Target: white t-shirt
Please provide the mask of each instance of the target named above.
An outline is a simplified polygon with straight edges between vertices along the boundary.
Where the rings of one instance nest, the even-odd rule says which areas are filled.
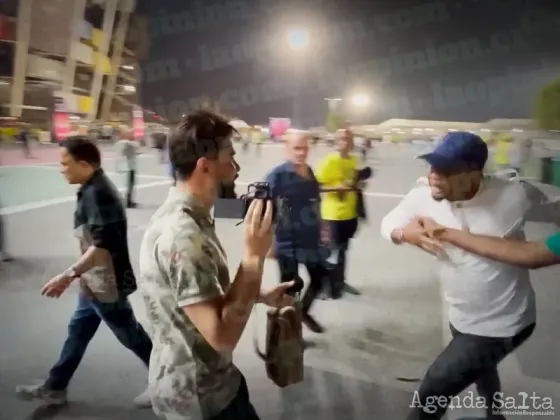
[[[512,337],[536,320],[535,294],[530,281],[528,269],[489,260],[463,250],[447,243],[444,247],[444,255],[438,257],[440,264],[440,275],[449,309],[449,321],[460,332],[490,337]],[[459,229],[468,229],[471,233],[525,239],[524,224],[529,220],[553,222],[559,223],[560,212],[557,205],[552,208],[545,203],[544,196],[536,187],[524,183],[488,177],[474,199],[463,202],[436,201],[432,198],[427,178],[420,178],[415,186],[399,204],[382,220],[381,235],[389,240],[392,230],[403,227],[415,217],[430,217],[443,226]]]

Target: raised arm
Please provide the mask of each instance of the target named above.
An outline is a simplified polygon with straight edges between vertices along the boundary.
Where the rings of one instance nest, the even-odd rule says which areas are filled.
[[[430,219],[421,219],[422,224],[430,236],[434,237],[441,241],[446,242],[465,250],[483,257],[508,264],[534,269],[554,265],[560,263],[560,234],[551,235],[545,241],[526,241],[522,239],[497,237],[475,234],[466,231],[440,226]]]
[[[194,229],[185,229],[174,239],[170,257],[169,275],[178,305],[210,345],[218,351],[232,351],[236,346],[247,323],[253,307],[259,298],[265,256],[270,246],[271,236],[272,205],[268,204],[261,223],[264,202],[256,199],[250,206],[245,222],[245,252],[234,280],[228,290],[223,291],[219,277],[227,275],[227,271],[220,270],[204,249],[208,245],[201,234]],[[165,255],[160,260],[160,264],[165,264]]]
[[[402,199],[400,203],[389,212],[383,219],[381,223],[381,236],[386,239],[398,244],[404,242],[403,233],[403,229],[412,221],[416,218],[418,214],[415,210],[417,201],[419,198],[418,190],[414,188]]]

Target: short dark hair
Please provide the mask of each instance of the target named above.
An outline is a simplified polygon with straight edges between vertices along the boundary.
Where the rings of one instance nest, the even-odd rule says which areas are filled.
[[[224,144],[236,131],[226,118],[218,114],[205,109],[201,109],[183,116],[180,122],[177,126],[170,134],[168,140],[168,147],[169,159],[176,175],[179,180],[185,180],[189,178],[195,170],[198,159],[205,157],[213,159],[217,158],[219,151],[223,148]]]
[[[96,144],[86,137],[84,136],[71,136],[60,143],[60,146],[66,148],[69,154],[77,161],[82,161],[87,163],[96,168],[101,167],[101,154],[99,149]]]

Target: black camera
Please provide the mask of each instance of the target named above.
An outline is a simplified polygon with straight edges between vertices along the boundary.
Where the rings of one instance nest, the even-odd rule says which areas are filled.
[[[271,191],[270,184],[266,182],[257,182],[248,184],[247,193],[241,197],[244,203],[243,218],[245,217],[252,202],[256,199],[264,200],[266,202],[270,201],[272,205],[272,210],[273,222],[277,221],[278,212],[279,208],[279,200],[273,196]],[[266,206],[263,206],[262,214],[261,217],[264,217]]]
[[[293,227],[289,219],[288,214],[289,207],[287,200],[281,197],[274,197],[269,183],[265,182],[256,182],[248,185],[246,194],[242,195],[238,198],[220,198],[217,202],[214,211],[214,218],[244,219],[252,202],[256,199],[272,202],[273,209],[273,223],[284,223],[292,229]],[[294,281],[294,285],[288,290],[288,294],[295,295],[301,292],[305,284],[297,272],[294,279],[286,279],[283,281]],[[263,217],[267,207],[263,207],[263,212],[261,217]],[[296,249],[292,251],[296,260]],[[291,235],[295,235],[293,231]],[[243,223],[240,220],[239,224]]]

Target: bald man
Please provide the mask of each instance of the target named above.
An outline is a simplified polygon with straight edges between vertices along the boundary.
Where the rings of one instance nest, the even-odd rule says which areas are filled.
[[[310,278],[310,284],[302,300],[303,316],[303,322],[312,332],[321,333],[325,330],[309,313],[312,304],[324,287],[329,286],[330,276],[326,261],[329,255],[329,250],[323,245],[322,224],[319,208],[320,200],[320,194],[319,185],[311,168],[307,163],[307,158],[309,149],[310,135],[305,132],[289,132],[285,137],[286,161],[272,170],[265,179],[271,185],[272,195],[286,200],[285,213],[281,216],[276,228],[274,245],[272,255],[278,261],[282,282],[291,281],[297,276],[299,265],[305,265]]]

